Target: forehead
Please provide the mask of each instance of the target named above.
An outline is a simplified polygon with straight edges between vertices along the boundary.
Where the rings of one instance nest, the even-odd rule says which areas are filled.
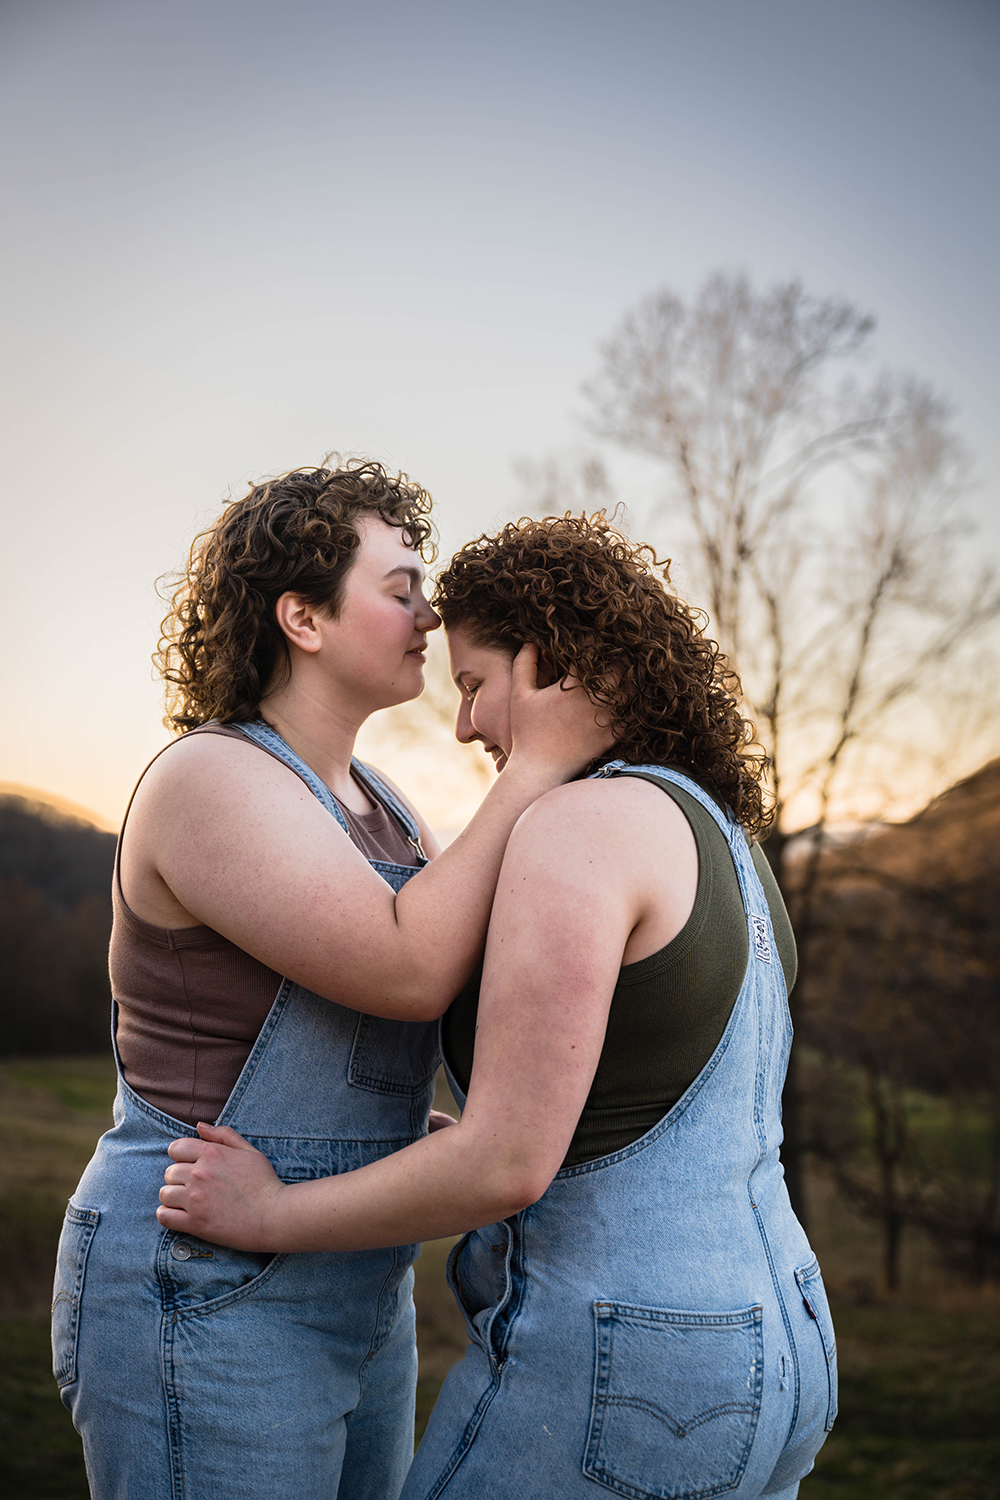
[[[511,655],[501,647],[483,644],[477,641],[466,626],[455,625],[446,628],[445,632],[453,676],[457,681],[465,674],[483,675],[493,668],[502,667],[509,671],[511,663]]]
[[[360,544],[355,556],[355,566],[379,576],[397,569],[403,569],[424,581],[425,569],[421,555],[407,542],[405,532],[376,515],[358,518],[357,528]]]

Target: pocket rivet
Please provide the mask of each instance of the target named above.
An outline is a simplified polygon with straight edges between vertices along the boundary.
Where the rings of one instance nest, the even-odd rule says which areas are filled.
[[[193,1252],[191,1246],[182,1240],[174,1243],[171,1249],[171,1256],[175,1259],[181,1261],[185,1261],[191,1258]]]

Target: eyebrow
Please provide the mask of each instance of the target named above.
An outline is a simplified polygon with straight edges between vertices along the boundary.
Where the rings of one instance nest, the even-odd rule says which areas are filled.
[[[422,586],[426,576],[423,569],[401,565],[388,571],[383,577],[383,581],[387,581],[398,575],[403,575],[418,586]]]

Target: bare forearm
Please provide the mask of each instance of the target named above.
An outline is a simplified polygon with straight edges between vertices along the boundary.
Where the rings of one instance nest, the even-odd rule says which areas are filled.
[[[264,1158],[233,1133],[217,1127],[201,1127],[203,1141],[186,1138],[171,1145],[170,1154],[178,1165],[168,1168],[158,1216],[166,1227],[241,1249],[266,1252],[343,1251],[375,1248],[452,1235],[508,1216],[539,1196],[548,1182],[530,1180],[514,1158],[486,1149],[458,1125],[440,1130],[389,1157],[341,1176],[282,1185]]]
[[[443,1185],[440,1175],[425,1176],[424,1163],[410,1160],[405,1163],[405,1179],[400,1171],[383,1170],[383,1161],[340,1177],[287,1185],[275,1198],[264,1235],[267,1249],[278,1251],[344,1251],[368,1249],[456,1235],[504,1217],[523,1206],[484,1190],[482,1182]],[[408,1155],[434,1140],[430,1138],[407,1150]]]
[[[402,888],[395,900],[396,921],[406,972],[402,982],[418,1007],[429,1006],[431,1015],[440,1015],[470,976],[481,957],[494,894],[507,842],[518,819],[536,798],[558,783],[551,773],[511,764],[502,772],[466,829],[436,858]]]

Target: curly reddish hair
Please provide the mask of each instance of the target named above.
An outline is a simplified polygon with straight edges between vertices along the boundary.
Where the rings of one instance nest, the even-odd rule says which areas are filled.
[[[608,759],[671,765],[688,770],[726,803],[747,833],[760,836],[774,816],[764,793],[765,755],[756,742],[756,728],[739,712],[740,684],[726,657],[705,633],[706,615],[679,599],[669,588],[669,564],[658,560],[652,548],[631,542],[614,528],[603,511],[590,515],[522,519],[465,545],[438,577],[432,602],[446,626],[465,627],[479,644],[514,652],[529,641],[549,656],[558,674],[573,673],[594,699],[607,707],[618,742]]]
[[[376,461],[355,460],[338,469],[320,467],[296,470],[254,485],[193,542],[184,572],[160,582],[171,608],[162,623],[159,647],[153,659],[167,685],[167,727],[183,732],[212,720],[233,724],[252,720],[276,673],[288,668],[287,643],[274,614],[278,598],[288,590],[335,615],[341,602],[344,582],[360,542],[358,522],[376,516],[401,530],[412,547],[428,561],[432,556],[429,494],[403,474],[392,476]]]

